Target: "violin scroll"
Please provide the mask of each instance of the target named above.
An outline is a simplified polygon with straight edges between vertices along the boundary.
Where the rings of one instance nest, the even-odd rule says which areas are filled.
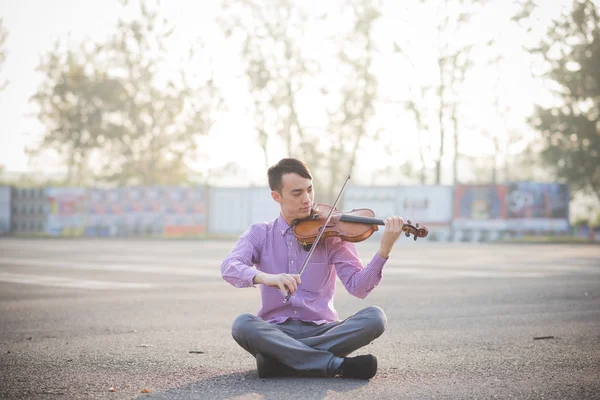
[[[428,235],[428,231],[427,227],[423,226],[420,227],[418,222],[413,227],[411,220],[407,220],[407,223],[404,224],[403,228],[402,228],[405,233],[406,238],[411,236],[411,233],[414,237],[415,242],[419,237],[423,238],[427,236]]]

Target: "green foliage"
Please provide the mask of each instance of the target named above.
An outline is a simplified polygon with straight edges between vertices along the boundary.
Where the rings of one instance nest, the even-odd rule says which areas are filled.
[[[106,121],[106,116],[118,108],[120,95],[123,91],[122,82],[107,75],[92,61],[97,48],[90,52],[83,46],[76,50],[61,51],[59,43],[56,43],[54,50],[49,53],[37,69],[46,76],[31,100],[39,107],[38,118],[47,130],[38,147],[30,150],[29,155],[36,156],[48,149],[54,149],[65,158],[68,170],[66,181],[77,185],[85,183],[88,157],[93,150],[102,146],[107,138],[114,134],[113,125]]]
[[[32,100],[39,108],[38,117],[47,130],[38,146],[31,151],[33,155],[52,149],[63,156],[68,167],[68,182],[82,185],[91,179],[120,185],[131,184],[177,184],[187,180],[188,172],[187,162],[195,155],[198,135],[206,134],[211,127],[211,114],[218,98],[212,79],[207,78],[199,88],[191,85],[186,74],[179,70],[164,77],[160,72],[167,41],[174,29],[142,0],[138,17],[131,20],[120,19],[115,32],[108,41],[91,46],[83,44],[78,48],[64,51],[57,45],[45,58],[39,68],[45,79]],[[101,166],[93,171],[92,164]]]
[[[418,178],[422,184],[426,183],[428,176],[433,173],[435,185],[443,182],[442,172],[442,161],[445,157],[447,141],[452,133],[453,145],[453,183],[458,182],[458,168],[459,158],[469,159],[459,154],[460,133],[464,118],[461,112],[460,93],[474,66],[471,55],[482,48],[487,48],[495,43],[486,31],[476,36],[467,34],[471,22],[489,0],[421,0],[422,7],[432,10],[431,18],[434,22],[436,35],[438,39],[434,61],[438,70],[437,79],[430,82],[411,82],[409,100],[401,102],[407,112],[413,116],[418,137],[418,151],[419,155],[418,168],[413,169],[419,173],[413,178]],[[405,50],[412,47],[420,50],[420,46],[414,46],[422,39],[416,32],[415,35],[396,39],[394,43],[394,52],[405,55],[410,61],[414,56]],[[430,172],[432,163],[434,167]]]
[[[352,28],[346,32],[335,32],[333,39],[327,35],[322,39],[333,45],[334,55],[324,65],[337,61],[336,73],[342,76],[340,83],[322,78],[320,62],[306,55],[311,52],[303,47],[304,36],[313,25],[328,19],[328,15],[316,15],[302,2],[283,0],[268,2],[253,0],[223,0],[224,13],[219,23],[226,35],[241,44],[240,50],[251,99],[251,112],[254,117],[258,141],[265,155],[265,165],[269,166],[268,149],[275,141],[283,144],[283,155],[302,158],[314,171],[321,171],[316,185],[318,195],[332,197],[354,165],[361,140],[367,136],[368,123],[374,112],[374,100],[377,94],[377,81],[371,66],[376,50],[371,36],[374,23],[380,16],[380,6],[364,0],[345,0],[338,11],[352,19]],[[318,129],[309,129],[300,105],[309,95],[312,103],[323,105],[324,125]],[[339,43],[334,40],[339,36]]]
[[[251,112],[254,117],[258,141],[265,156],[265,167],[270,166],[267,148],[274,139],[279,139],[285,147],[285,156],[302,158],[311,165],[318,157],[314,152],[313,141],[305,129],[298,108],[298,97],[313,69],[313,62],[305,56],[300,44],[303,33],[310,27],[306,10],[300,3],[287,0],[279,0],[268,2],[253,0],[234,1],[230,0],[222,0],[224,13],[218,21],[227,37],[241,40],[240,52],[251,99]]]
[[[328,150],[327,158],[330,183],[328,193],[328,198],[333,201],[342,184],[355,165],[358,151],[362,141],[366,140],[369,132],[369,123],[375,113],[375,104],[378,88],[378,80],[373,71],[373,62],[377,50],[373,37],[373,30],[381,15],[381,5],[376,2],[361,0],[352,0],[347,2],[347,7],[352,10],[353,30],[346,35],[341,43],[338,55],[340,66],[339,70],[343,77],[344,84],[340,87],[340,100],[335,109],[329,113],[329,127],[331,146]]]
[[[591,191],[600,199],[600,21],[598,6],[591,0],[575,0],[571,12],[562,16],[560,20],[554,21],[546,36],[537,48],[531,49],[532,53],[542,57],[548,68],[545,77],[551,82],[555,103],[551,107],[538,105],[529,122],[540,134],[539,140],[536,144],[539,148],[541,160],[558,179],[568,182],[574,191],[581,190]]]

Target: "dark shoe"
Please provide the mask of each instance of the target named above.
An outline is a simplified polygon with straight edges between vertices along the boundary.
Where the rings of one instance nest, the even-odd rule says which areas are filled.
[[[340,367],[340,375],[344,378],[369,379],[375,376],[377,369],[377,359],[374,355],[362,355],[354,357],[345,357]]]
[[[255,357],[256,359],[258,375],[261,378],[281,377],[292,376],[298,376],[297,372],[292,368],[284,364],[273,358],[257,353]]]

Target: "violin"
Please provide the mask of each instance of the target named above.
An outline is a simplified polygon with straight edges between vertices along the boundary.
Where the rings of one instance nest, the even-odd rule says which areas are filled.
[[[365,240],[378,230],[378,226],[386,225],[383,220],[375,218],[375,214],[373,210],[366,208],[354,209],[349,212],[339,212],[334,208],[332,213],[332,207],[324,204],[317,204],[313,209],[310,216],[302,219],[298,219],[293,222],[293,231],[298,242],[305,246],[311,245],[319,235],[323,229],[324,222],[331,211],[331,216],[322,234],[322,238],[335,237],[340,237],[342,240],[352,242],[360,242]],[[413,234],[415,242],[418,238],[425,238],[428,234],[427,226],[413,225],[409,219],[403,226],[402,230],[408,238]]]
[[[292,223],[294,233],[298,242],[302,244],[308,253],[298,274],[301,275],[306,267],[310,258],[321,238],[326,237],[338,236],[344,240],[352,242],[359,242],[365,240],[378,230],[378,225],[385,225],[384,221],[374,218],[374,212],[369,209],[355,209],[348,213],[341,213],[337,211],[336,207],[350,179],[350,175],[348,175],[333,205],[316,204],[313,208],[309,217],[296,220]],[[420,237],[426,237],[429,229],[417,223],[414,227],[409,219],[402,229],[408,238],[412,232],[415,241]],[[287,303],[292,295],[289,290],[283,301]]]

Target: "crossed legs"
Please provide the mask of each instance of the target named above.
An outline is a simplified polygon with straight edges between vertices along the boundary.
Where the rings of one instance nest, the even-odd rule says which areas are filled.
[[[259,353],[276,360],[290,367],[304,375],[334,377],[345,356],[369,343],[378,337],[385,331],[387,324],[387,319],[382,309],[376,306],[369,306],[343,321],[339,321],[318,325],[297,321],[288,321],[282,324],[271,324],[252,314],[241,314],[234,322],[232,330],[232,336],[239,345],[251,354],[255,356]]]

